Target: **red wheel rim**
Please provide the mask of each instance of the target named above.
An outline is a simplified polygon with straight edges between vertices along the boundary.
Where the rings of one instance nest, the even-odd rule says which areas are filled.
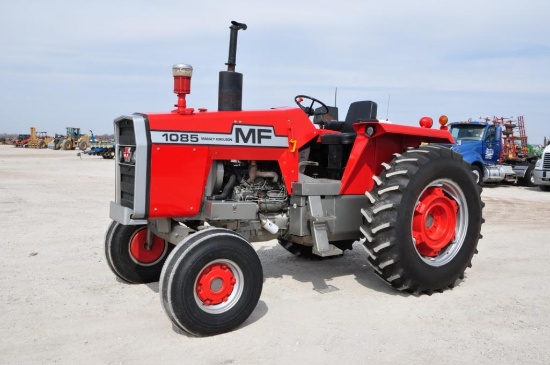
[[[204,268],[198,277],[196,287],[196,293],[199,300],[206,306],[216,305],[227,302],[232,292],[237,281],[230,267],[224,263],[214,263]]]
[[[166,242],[161,238],[157,236],[153,235],[153,242],[150,250],[148,250],[146,246],[147,230],[146,228],[142,228],[134,234],[130,242],[130,253],[132,257],[137,263],[144,264],[151,264],[155,263],[164,255],[166,248]]]
[[[458,205],[455,200],[446,195],[441,187],[429,187],[421,196],[415,208],[413,216],[412,233],[417,251],[423,256],[434,257],[438,256],[441,250],[454,240],[456,234]]]

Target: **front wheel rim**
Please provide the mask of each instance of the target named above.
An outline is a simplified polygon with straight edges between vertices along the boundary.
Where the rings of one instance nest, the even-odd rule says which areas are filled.
[[[421,193],[415,205],[412,219],[411,228],[414,247],[419,257],[430,266],[442,266],[453,260],[460,250],[465,240],[468,223],[468,209],[465,195],[459,185],[450,179],[438,179],[429,184]]]
[[[143,266],[151,266],[161,261],[166,254],[168,245],[165,240],[155,235],[152,235],[153,243],[150,249],[147,249],[146,245],[147,235],[147,228],[144,227],[133,234],[130,240],[129,249],[129,253],[132,260],[137,264]]]
[[[230,260],[221,259],[210,262],[201,269],[194,283],[194,297],[197,304],[202,311],[212,314],[218,314],[226,312],[230,309],[238,302],[242,295],[243,291],[244,277],[241,269],[236,263]]]

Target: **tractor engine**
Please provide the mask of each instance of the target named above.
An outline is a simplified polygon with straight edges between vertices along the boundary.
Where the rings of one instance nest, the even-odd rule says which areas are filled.
[[[223,177],[222,184],[216,184],[213,195],[206,198],[210,201],[233,203],[233,207],[245,206],[247,211],[255,211],[256,219],[217,220],[213,219],[207,220],[210,225],[237,230],[251,241],[262,241],[274,239],[283,231],[287,229],[288,219],[289,196],[285,185],[281,179],[281,173],[276,162],[264,161],[229,161],[220,164],[218,169],[223,169]]]

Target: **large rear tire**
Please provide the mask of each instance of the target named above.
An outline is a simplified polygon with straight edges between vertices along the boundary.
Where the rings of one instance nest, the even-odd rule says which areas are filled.
[[[469,165],[463,161],[460,155],[448,149],[435,146],[423,146],[416,149],[407,150],[403,155],[397,155],[394,159],[379,176],[374,178],[376,185],[371,191],[366,193],[371,203],[362,210],[363,216],[363,224],[361,230],[365,237],[364,245],[369,255],[368,260],[380,277],[398,290],[419,294],[424,293],[428,294],[453,287],[458,279],[462,279],[466,268],[471,266],[472,257],[477,251],[477,246],[483,221],[482,210],[483,204],[480,197],[481,188],[476,184]]]
[[[259,258],[256,252],[245,238],[227,229],[211,228],[193,234],[177,245],[168,258],[162,271],[159,287],[163,306],[168,316],[175,325],[187,333],[197,336],[209,336],[231,331],[243,323],[256,307],[262,290],[263,282],[263,272]]]
[[[168,255],[174,246],[170,244],[161,238],[153,235],[153,243],[149,251],[146,247],[147,229],[147,225],[124,225],[113,221],[106,232],[105,239],[105,252],[107,263],[114,274],[124,281],[135,284],[155,282],[159,280],[163,265]]]

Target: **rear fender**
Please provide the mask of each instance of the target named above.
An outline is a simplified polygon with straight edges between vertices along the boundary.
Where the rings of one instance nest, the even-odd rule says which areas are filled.
[[[383,163],[389,163],[392,159],[394,154],[404,152],[407,148],[420,146],[421,144],[438,143],[454,143],[451,135],[448,130],[442,130],[375,122],[355,123],[354,126],[357,136],[341,181],[342,182],[340,194],[363,194],[373,188],[374,184],[373,176],[381,174]],[[374,128],[374,134],[368,138],[365,132],[370,125]]]

